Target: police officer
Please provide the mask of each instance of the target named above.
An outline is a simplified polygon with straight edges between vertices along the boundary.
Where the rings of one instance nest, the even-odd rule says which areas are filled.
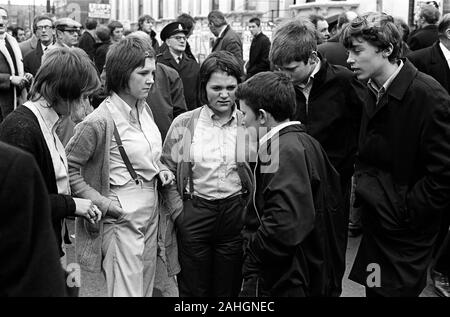
[[[173,68],[178,72],[182,80],[184,88],[184,94],[188,110],[192,110],[200,106],[201,106],[198,97],[199,73],[200,67],[196,60],[186,54],[187,37],[188,31],[182,23],[178,22],[173,22],[166,25],[160,34],[160,38],[166,45],[166,49],[161,52],[157,57],[157,62]]]

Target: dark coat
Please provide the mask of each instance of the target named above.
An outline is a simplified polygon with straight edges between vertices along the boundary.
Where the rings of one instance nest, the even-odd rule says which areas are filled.
[[[111,44],[111,40],[107,42],[102,43],[96,48],[94,60],[95,58],[95,64],[99,74],[101,74],[103,70],[106,60],[106,56],[108,51]]]
[[[190,45],[188,41],[186,41],[186,48],[184,53],[192,59],[196,61],[198,61],[197,60],[193,53]],[[161,54],[165,52],[168,48],[167,44],[165,42],[159,47],[159,51],[158,54]]]
[[[58,251],[54,232],[51,227],[50,204],[47,191],[37,164],[31,155],[18,149],[0,142],[0,212],[2,220],[0,224],[0,259],[0,297],[58,297],[65,296],[65,281],[63,271],[60,264]]]
[[[260,279],[258,284],[263,285],[263,292],[271,296],[339,296],[341,288],[341,280],[344,272],[341,272],[341,263],[345,263],[345,250],[339,245],[346,228],[341,209],[342,199],[339,175],[333,167],[319,143],[307,134],[300,124],[284,128],[279,132],[278,146],[274,146],[274,138],[263,153],[270,153],[270,157],[262,157],[260,153],[255,171],[255,195],[254,208],[249,208],[245,229],[247,238],[243,269],[244,280],[248,281],[253,275]],[[272,171],[269,166],[276,167]]]
[[[269,53],[270,51],[271,43],[269,39],[266,35],[261,32],[256,36],[253,39],[251,44],[249,57],[249,61],[247,65],[247,79],[251,77],[260,72],[270,71]]]
[[[348,56],[347,50],[340,41],[338,37],[334,37],[328,41],[318,45],[318,51],[330,64],[344,66],[342,67],[350,68],[347,62]]]
[[[34,76],[38,73],[37,72],[41,65],[43,53],[41,42],[39,40],[37,47],[33,50],[28,53],[24,58],[24,71],[30,73]]]
[[[225,30],[221,36],[221,37],[217,38],[212,47],[212,52],[215,52],[223,50],[232,53],[238,60],[243,67],[243,50],[242,41],[239,35],[228,25],[227,25]]]
[[[5,119],[0,125],[0,141],[16,146],[32,154],[35,159],[44,179],[50,199],[53,227],[55,231],[58,245],[62,256],[64,254],[60,248],[62,240],[61,235],[62,224],[61,221],[66,217],[75,215],[75,203],[71,196],[58,194],[56,179],[51,156],[37,119],[31,110],[21,105]],[[64,242],[71,243],[67,235]]]
[[[433,46],[415,51],[410,53],[407,57],[414,65],[418,70],[431,76],[435,79],[450,93],[450,70],[447,62],[441,49],[438,40]]]
[[[322,67],[315,77],[308,102],[300,89],[296,86],[297,108],[294,119],[303,123],[306,127],[306,131],[322,145],[328,157],[340,174],[344,183],[349,180],[353,174],[353,166],[355,161],[362,107],[368,89],[356,79],[351,71],[341,66],[331,65],[324,59],[322,59]]]
[[[381,270],[381,287],[372,290],[382,296],[418,296],[426,285],[427,269],[430,263],[434,244],[441,222],[441,212],[450,205],[450,97],[440,84],[431,77],[418,71],[407,59],[405,64],[377,106],[375,94],[370,93],[363,110],[359,147],[359,156],[357,166],[358,179],[355,191],[355,205],[360,206],[363,228],[363,237],[349,278],[365,286],[368,275],[367,269],[369,264],[374,263],[378,264]]]
[[[87,31],[85,31],[80,38],[79,42],[78,47],[84,50],[88,55],[91,60],[94,61],[95,57],[96,47],[96,41],[94,37]]]
[[[438,30],[437,25],[428,25],[412,33],[408,39],[407,43],[411,51],[413,51],[432,46],[435,42],[439,40],[438,35]]]
[[[170,67],[176,70],[181,78],[183,83],[184,93],[187,108],[189,111],[201,106],[199,99],[199,77],[200,67],[196,60],[191,58],[185,54],[183,54],[183,57],[180,63],[178,64],[173,57],[168,48],[165,51],[157,56],[157,63],[160,63]]]
[[[163,142],[168,130],[174,118],[186,111],[186,105],[184,97],[182,80],[176,71],[172,68],[157,62],[155,78],[155,82],[152,86],[146,101],[153,113],[154,120],[160,131]]]

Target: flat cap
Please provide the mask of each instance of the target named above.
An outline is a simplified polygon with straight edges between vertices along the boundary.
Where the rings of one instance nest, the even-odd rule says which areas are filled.
[[[184,33],[186,36],[189,32],[186,28],[183,23],[179,22],[172,22],[165,26],[161,32],[160,37],[163,42],[167,39],[173,35],[180,33]]]
[[[78,22],[70,18],[61,18],[57,20],[56,20],[54,24],[54,25],[56,29],[65,30],[78,30],[80,29],[82,25]]]

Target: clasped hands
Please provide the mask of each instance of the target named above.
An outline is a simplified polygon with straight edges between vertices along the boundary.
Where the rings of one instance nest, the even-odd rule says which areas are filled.
[[[23,76],[11,76],[11,84],[17,87],[21,90],[26,87],[30,87],[31,84],[33,79],[33,75],[29,73],[25,73],[25,75]]]

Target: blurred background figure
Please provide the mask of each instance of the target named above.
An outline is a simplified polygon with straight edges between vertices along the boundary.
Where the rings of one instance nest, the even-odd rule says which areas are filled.
[[[249,60],[246,66],[247,79],[248,79],[260,72],[269,71],[270,69],[269,55],[270,49],[271,44],[269,39],[266,35],[262,33],[261,26],[261,20],[258,18],[253,18],[249,20],[248,26],[253,38],[252,39],[249,56]]]
[[[98,24],[96,20],[94,19],[87,19],[85,23],[85,31],[81,36],[79,42],[78,47],[82,49],[88,54],[89,58],[93,61],[95,60],[96,46],[97,38],[96,33],[96,29]]]
[[[110,28],[111,39],[112,43],[115,43],[123,39],[124,35],[124,28],[122,24],[118,21],[111,21],[108,25],[109,30]]]
[[[106,60],[106,56],[109,48],[112,43],[111,40],[111,34],[110,30],[107,26],[101,25],[96,29],[96,35],[97,37],[100,41],[101,42],[96,49],[95,54],[95,58],[94,56],[96,66],[99,73],[100,75],[103,70],[104,65]]]
[[[193,33],[196,22],[194,18],[188,14],[184,13],[178,16],[176,21],[182,23],[188,32],[186,36],[188,40]],[[190,57],[195,60],[197,60],[196,59],[193,53],[192,53],[190,45],[188,41],[187,40],[186,46],[185,53]]]
[[[26,40],[25,32],[23,28],[19,26],[14,28],[12,34],[16,39],[18,43],[20,43]]]
[[[147,14],[140,17],[139,16],[138,23],[138,30],[147,33],[150,38],[152,46],[155,52],[158,53],[159,51],[159,43],[157,39],[156,38],[156,32],[152,29],[155,21],[150,15]]]
[[[329,29],[329,25],[327,21],[324,16],[320,15],[312,14],[313,15],[309,15],[309,19],[314,25],[318,34],[317,43],[318,44],[320,44],[326,42],[330,37]]]
[[[407,43],[412,51],[431,46],[438,40],[438,34],[437,23],[440,17],[440,12],[434,5],[426,4],[421,6],[415,17],[415,21],[417,29],[412,33],[409,38]]]
[[[337,21],[336,29],[336,34],[332,36],[329,40],[319,45],[318,46],[318,50],[322,55],[330,64],[339,65],[349,68],[349,66],[347,63],[347,58],[348,56],[347,51],[343,45],[340,41],[340,36],[344,27],[350,22],[357,17],[356,13],[352,11],[348,11],[340,14]]]
[[[0,7],[0,123],[5,119],[7,115],[20,105],[26,100],[26,89],[31,83],[32,79],[32,75],[24,72],[22,53],[16,40],[13,36],[7,33],[7,29],[9,21],[9,17],[6,9]]]

